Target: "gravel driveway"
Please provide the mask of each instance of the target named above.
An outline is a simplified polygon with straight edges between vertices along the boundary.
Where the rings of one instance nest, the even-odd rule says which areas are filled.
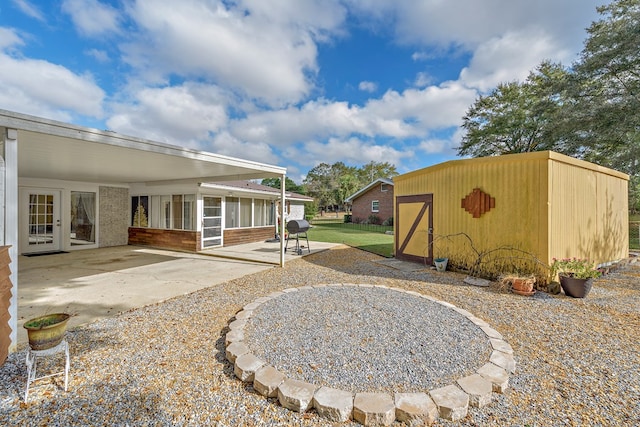
[[[464,275],[430,271],[404,272],[379,264],[379,256],[342,246],[287,263],[285,269],[270,269],[150,306],[134,310],[69,331],[67,337],[73,354],[68,393],[45,381],[31,390],[27,405],[22,400],[26,374],[24,348],[11,355],[0,369],[0,425],[219,426],[321,426],[328,423],[313,412],[298,414],[282,408],[272,399],[267,400],[236,379],[224,355],[224,336],[228,322],[239,309],[259,297],[284,288],[327,283],[371,283],[412,290],[449,302],[474,314],[489,323],[513,348],[518,370],[511,377],[509,390],[503,395],[497,395],[490,406],[480,409],[471,408],[467,417],[457,424],[439,419],[435,425],[552,426],[583,425],[619,426],[640,425],[640,263],[625,266],[596,281],[588,297],[580,299],[538,293],[533,297],[522,297],[501,290],[496,286],[480,288],[463,284]]]

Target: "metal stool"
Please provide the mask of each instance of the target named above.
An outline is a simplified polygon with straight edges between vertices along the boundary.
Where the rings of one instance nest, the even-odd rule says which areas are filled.
[[[24,399],[25,403],[27,402],[30,385],[34,381],[59,375],[64,375],[64,386],[65,392],[67,391],[68,381],[68,375],[70,367],[69,347],[67,341],[63,340],[57,346],[44,350],[36,350],[28,349],[26,357],[27,375],[27,380]],[[61,352],[65,352],[65,366],[64,371],[62,371],[36,378],[37,358],[40,357],[54,355]]]

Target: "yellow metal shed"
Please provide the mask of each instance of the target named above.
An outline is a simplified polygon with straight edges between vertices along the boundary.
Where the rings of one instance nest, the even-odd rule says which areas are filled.
[[[549,151],[450,161],[395,177],[395,258],[432,263],[434,257],[448,257],[451,264],[467,268],[482,265],[481,272],[490,275],[505,273],[543,273],[544,266],[549,265],[553,258],[580,257],[603,263],[627,257],[629,245],[628,226],[628,175],[584,161]]]

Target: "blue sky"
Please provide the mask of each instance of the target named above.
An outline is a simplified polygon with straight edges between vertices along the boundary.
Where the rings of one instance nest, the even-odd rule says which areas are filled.
[[[456,149],[462,136],[460,126],[464,113],[477,97],[504,81],[521,80],[545,58],[570,65],[580,54],[589,24],[598,18],[596,7],[605,0],[238,0],[3,0],[0,4],[0,108],[286,167],[290,177],[300,184],[306,172],[321,162],[360,166],[371,161],[392,163],[402,173],[456,158]]]

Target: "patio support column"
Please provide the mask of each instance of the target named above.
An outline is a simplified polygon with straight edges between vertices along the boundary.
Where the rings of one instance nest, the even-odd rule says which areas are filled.
[[[2,210],[4,215],[4,232],[2,236],[3,240],[2,244],[9,246],[9,255],[11,259],[10,270],[11,270],[10,277],[13,286],[9,309],[10,320],[9,325],[12,330],[10,335],[11,343],[9,350],[10,353],[17,351],[18,305],[18,216],[19,212],[18,203],[18,133],[16,129],[6,128],[4,134],[4,146],[2,152],[4,159],[4,170],[3,183],[4,197]]]
[[[284,268],[285,260],[285,233],[282,231],[286,228],[285,217],[285,186],[286,176],[284,173],[281,177],[281,210],[280,227],[279,231],[280,235],[280,266]]]

